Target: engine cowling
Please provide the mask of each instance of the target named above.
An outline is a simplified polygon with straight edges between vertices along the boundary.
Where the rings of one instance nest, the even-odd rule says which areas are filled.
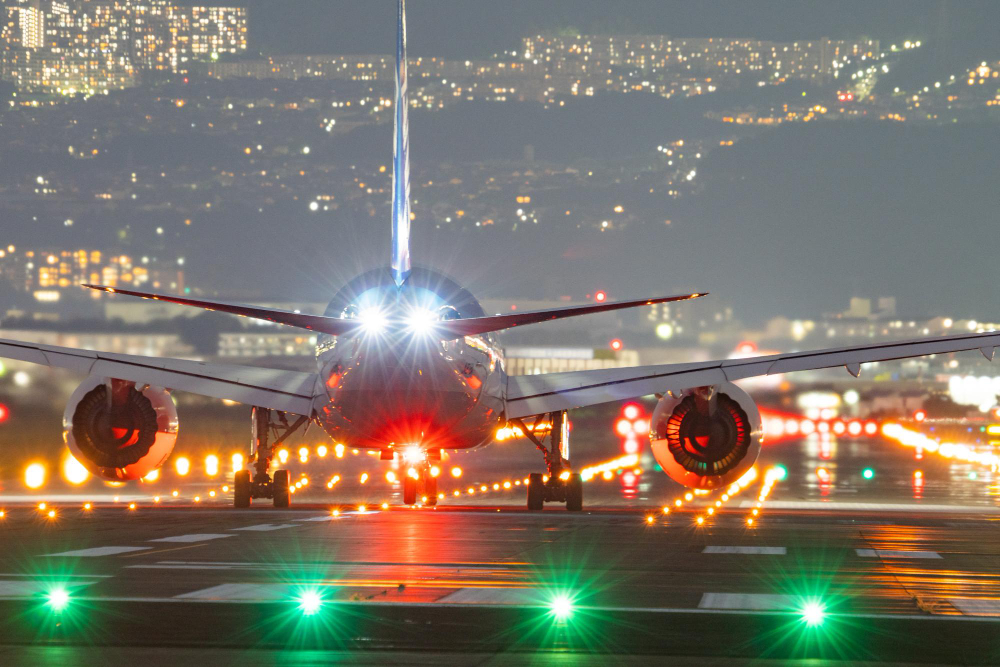
[[[717,488],[730,484],[740,478],[756,461],[761,449],[761,419],[756,405],[747,393],[732,383],[692,388],[680,393],[667,393],[657,404],[650,422],[650,438],[653,455],[666,473],[677,482],[692,488]]]
[[[72,395],[63,416],[64,439],[74,457],[93,474],[105,479],[119,481],[140,479],[161,466],[172,452],[178,433],[178,415],[172,398],[166,389],[141,385],[128,381],[91,376],[83,382]]]

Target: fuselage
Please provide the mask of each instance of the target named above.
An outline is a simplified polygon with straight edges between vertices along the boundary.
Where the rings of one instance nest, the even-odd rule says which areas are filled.
[[[502,352],[493,333],[441,341],[434,333],[434,321],[485,315],[475,297],[449,278],[428,270],[414,269],[404,284],[397,287],[389,270],[380,269],[357,276],[336,294],[326,309],[326,316],[360,320],[365,326],[362,334],[349,337],[320,336],[317,347],[318,374],[324,383],[324,394],[317,403],[316,416],[332,439],[351,447],[397,450],[414,446],[427,450],[472,448],[492,442],[497,428],[503,425],[506,377]]]

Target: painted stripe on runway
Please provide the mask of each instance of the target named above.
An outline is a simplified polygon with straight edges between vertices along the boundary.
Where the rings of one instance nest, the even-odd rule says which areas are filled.
[[[438,603],[466,604],[527,605],[543,604],[543,596],[540,590],[528,588],[505,588],[471,587],[459,589],[445,595],[437,600]]]
[[[19,598],[39,596],[49,592],[53,587],[52,581],[26,580],[19,580],[17,581],[0,581],[0,598]],[[62,585],[69,589],[80,588],[96,583],[97,579],[89,581],[83,580],[78,580],[70,582],[63,582]]]
[[[189,543],[205,541],[230,537],[234,537],[231,533],[224,534],[214,533],[201,533],[199,534],[191,534],[153,539],[147,541],[152,542]]]
[[[213,601],[269,601],[290,599],[289,587],[284,584],[261,584],[227,583],[175,596],[175,599]]]
[[[795,607],[796,599],[792,596],[776,594],[747,594],[725,593],[704,593],[698,605],[700,609],[752,610],[761,611],[787,610]]]
[[[295,524],[257,524],[259,525],[246,526],[244,527],[229,529],[235,531],[245,531],[266,532],[283,529],[285,528],[296,527]]]
[[[1000,508],[987,506],[952,505],[912,503],[872,503],[848,502],[794,501],[776,501],[768,500],[766,506],[771,509],[792,510],[827,510],[877,512],[952,512],[992,514],[1000,513]],[[756,501],[750,500],[742,500],[738,507],[746,509],[756,507]]]
[[[894,550],[872,549],[855,549],[856,552],[859,557],[873,557],[895,559],[942,559],[941,555],[933,551],[910,551]]]
[[[133,546],[105,546],[47,554],[44,556],[51,557],[96,557],[120,554],[151,549],[151,547]]]
[[[763,555],[786,555],[788,550],[784,547],[750,546],[706,546],[702,553],[711,554],[740,554]]]
[[[1000,600],[996,599],[951,598],[947,601],[964,615],[971,616],[1000,616]]]

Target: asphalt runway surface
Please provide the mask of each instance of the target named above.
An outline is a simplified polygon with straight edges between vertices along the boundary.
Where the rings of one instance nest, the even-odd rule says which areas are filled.
[[[514,477],[466,459],[464,476],[438,508],[401,508],[392,486],[347,487],[334,494],[315,482],[282,511],[261,503],[248,510],[233,510],[217,482],[189,481],[178,500],[165,494],[159,505],[132,489],[3,496],[0,551],[0,664],[137,664],[258,664],[371,663],[416,664],[643,664],[669,656],[673,664],[853,664],[864,661],[910,664],[1000,664],[1000,520],[994,472],[914,453],[876,439],[834,442],[812,439],[765,447],[758,479],[724,502],[719,492],[686,500],[682,490],[650,467],[628,481],[622,475],[586,484],[586,511],[572,514],[555,504],[536,514],[523,511],[523,488],[480,491],[483,484]],[[789,471],[761,502],[764,471],[779,463]]]

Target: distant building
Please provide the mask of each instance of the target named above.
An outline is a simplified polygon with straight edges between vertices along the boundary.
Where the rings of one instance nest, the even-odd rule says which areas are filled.
[[[217,58],[223,54],[235,54],[246,50],[246,9],[231,7],[192,7],[169,4],[166,0],[15,0],[7,6],[0,31],[0,77],[14,83],[21,92],[70,96],[102,94],[136,85],[139,69],[184,72],[191,61]]]

